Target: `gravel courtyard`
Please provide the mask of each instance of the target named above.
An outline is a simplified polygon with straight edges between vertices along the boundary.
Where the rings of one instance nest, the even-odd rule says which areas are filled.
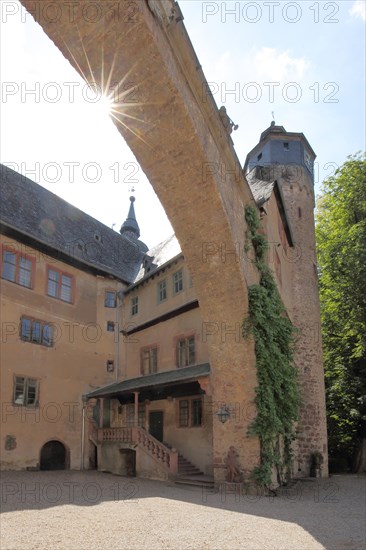
[[[2,550],[35,549],[87,549],[99,550],[130,549],[247,549],[307,550],[324,548],[332,550],[364,550],[366,546],[366,476],[334,476],[327,480],[302,481],[278,497],[267,497],[255,494],[243,496],[225,491],[224,486],[216,493],[195,488],[178,487],[167,483],[121,477],[99,472],[6,472],[2,473],[1,492],[2,511],[0,544]]]

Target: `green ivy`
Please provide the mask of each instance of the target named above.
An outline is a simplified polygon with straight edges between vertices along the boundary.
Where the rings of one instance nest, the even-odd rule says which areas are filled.
[[[256,363],[258,384],[255,399],[257,415],[249,429],[249,434],[259,436],[261,448],[261,464],[255,468],[252,474],[255,480],[262,486],[270,486],[273,467],[277,470],[278,483],[282,484],[288,474],[292,459],[291,444],[295,437],[294,424],[298,418],[300,399],[297,370],[294,364],[294,345],[296,330],[287,316],[272,273],[264,261],[268,245],[264,236],[258,232],[260,221],[255,208],[249,205],[245,209],[245,219],[247,223],[247,247],[252,247],[254,251],[254,262],[260,274],[260,283],[249,287],[249,308],[248,317],[244,319],[242,328],[244,338],[253,335],[255,343]]]

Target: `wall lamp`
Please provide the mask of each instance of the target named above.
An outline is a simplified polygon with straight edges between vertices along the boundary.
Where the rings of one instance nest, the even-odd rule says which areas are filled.
[[[224,424],[230,417],[231,416],[229,408],[225,405],[221,406],[217,413],[216,413],[220,422]]]

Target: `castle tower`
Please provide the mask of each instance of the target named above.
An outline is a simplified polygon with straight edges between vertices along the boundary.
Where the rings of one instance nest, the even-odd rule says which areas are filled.
[[[261,134],[260,141],[248,155],[244,167],[245,174],[253,173],[259,180],[276,181],[281,190],[294,241],[294,247],[287,259],[291,262],[292,278],[290,318],[299,331],[297,342],[295,360],[299,372],[302,396],[302,403],[297,431],[298,437],[295,447],[294,476],[309,476],[313,452],[319,452],[323,455],[322,476],[328,476],[327,439],[324,377],[320,321],[320,310],[315,241],[314,206],[314,180],[313,171],[315,154],[303,133],[287,132],[284,127],[275,125],[274,120],[270,127]]]

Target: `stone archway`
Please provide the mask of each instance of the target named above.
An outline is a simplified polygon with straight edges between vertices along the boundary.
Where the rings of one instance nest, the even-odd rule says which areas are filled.
[[[47,0],[20,0],[70,63],[89,84],[115,97],[114,120],[117,128],[131,149],[158,196],[174,228],[195,285],[210,356],[212,401],[229,407],[242,402],[245,409],[255,403],[255,388],[258,384],[253,339],[241,339],[241,325],[248,312],[248,286],[258,283],[258,273],[245,252],[246,234],[244,206],[254,203],[254,197],[245,178],[231,138],[223,124],[216,104],[182,21],[182,15],[174,0],[157,0],[146,2],[118,2],[106,0],[100,3],[97,20],[90,18],[87,8],[92,2],[75,2],[72,10],[61,5],[55,18],[50,18]],[[259,439],[247,435],[252,419],[244,414],[224,424],[213,414],[213,437],[214,475],[217,482],[225,482],[224,467],[227,447],[234,446],[249,471],[253,469],[260,459]],[[322,410],[318,434],[300,430],[316,449],[326,449],[324,391],[314,395],[313,386],[321,375],[321,339],[311,342],[314,378],[305,375],[306,396]],[[304,280],[303,266],[309,271],[307,293],[317,301],[317,283],[314,279],[313,246],[309,246],[308,231],[303,224],[298,236],[302,250],[308,254],[296,268],[300,282]],[[312,300],[306,300],[304,310],[301,300],[294,314],[295,324],[319,327],[318,305],[311,314]],[[295,205],[292,194],[305,195],[295,186],[284,199],[289,205]],[[119,86],[128,83],[133,83],[129,94]],[[302,224],[313,215],[302,212]],[[109,88],[111,82],[120,83],[117,88]],[[298,206],[292,217],[299,219]],[[297,279],[292,282],[296,294]],[[198,230],[197,220],[204,220]],[[313,425],[310,417],[305,425]]]
[[[44,444],[41,449],[40,456],[40,470],[63,470],[68,469],[68,453],[66,448],[64,444],[57,440],[51,440]]]
[[[165,20],[165,8],[175,8],[174,0],[154,2],[154,14],[146,2],[133,2],[133,14],[129,2],[102,1],[101,19],[96,22],[86,16],[85,8],[90,2],[75,3],[72,12],[62,9],[56,20],[48,17],[46,0],[20,0],[65,57],[87,82],[104,90],[106,81],[123,84],[132,83],[133,99],[129,101],[119,85],[114,106],[117,110],[114,120],[117,128],[128,144],[161,201],[178,239],[194,282],[203,318],[210,330],[206,331],[212,372],[212,402],[225,404],[254,401],[257,378],[253,341],[238,338],[232,327],[240,327],[248,309],[247,287],[258,278],[253,265],[245,259],[244,249],[246,229],[244,206],[255,201],[245,178],[231,138],[222,123],[217,107],[181,19],[173,14]],[[225,480],[223,467],[227,448],[234,444],[249,471],[255,467],[260,456],[259,439],[246,435],[250,421],[244,417],[224,425],[213,415],[214,476],[218,483]],[[206,221],[200,225],[198,232],[197,219]]]

